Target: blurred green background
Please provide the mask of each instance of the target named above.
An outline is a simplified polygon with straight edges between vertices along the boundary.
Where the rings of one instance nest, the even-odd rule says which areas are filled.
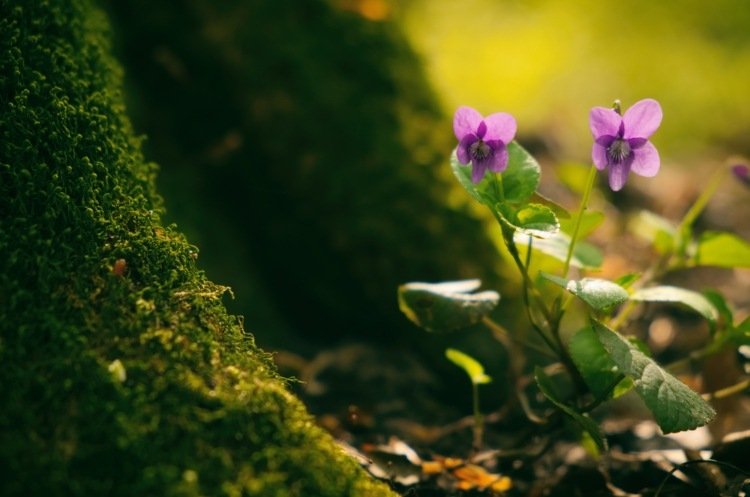
[[[738,1],[631,2],[475,0],[311,0],[307,2],[255,0],[183,0],[157,5],[134,0],[107,3],[115,27],[116,47],[125,67],[129,110],[138,131],[146,134],[147,155],[161,165],[159,181],[169,215],[201,250],[201,257],[210,277],[234,287],[239,298],[229,306],[246,317],[260,343],[275,348],[302,343],[294,335],[310,336],[310,329],[331,341],[343,337],[400,337],[412,331],[395,306],[395,285],[415,279],[432,281],[481,276],[492,287],[507,279],[485,221],[451,177],[446,160],[454,144],[449,119],[457,105],[472,105],[484,113],[507,111],[517,116],[520,142],[541,157],[546,168],[556,161],[588,162],[590,154],[589,108],[621,99],[625,108],[644,97],[658,98],[664,109],[664,122],[654,138],[666,168],[704,166],[702,176],[729,156],[750,152],[745,136],[750,124],[750,106],[743,105],[750,69],[750,10]],[[653,198],[667,184],[676,196],[671,179],[637,180],[632,183],[648,187]],[[501,290],[512,297],[514,279]]]
[[[750,107],[747,103],[750,78],[750,4],[733,0],[662,2],[635,0],[624,2],[581,0],[560,1],[556,0],[408,0],[396,11],[410,41],[422,56],[430,80],[446,110],[467,103],[486,113],[498,110],[509,111],[518,118],[520,136],[535,135],[565,158],[587,160],[590,143],[587,117],[590,106],[607,106],[618,97],[625,107],[642,98],[651,97],[661,101],[665,116],[662,127],[653,139],[668,162],[679,161],[690,164],[709,156],[722,161],[727,153],[749,153],[750,147],[746,138],[750,123]]]
[[[635,178],[622,193],[613,196],[606,190],[594,200],[609,215],[628,205],[652,207],[669,196],[675,205],[655,210],[676,219],[699,193],[702,180],[730,156],[750,153],[745,135],[750,123],[750,107],[743,105],[750,71],[750,9],[739,2],[646,2],[447,0],[178,0],[166,3],[105,1],[113,21],[115,45],[126,74],[128,109],[137,131],[146,134],[146,155],[160,165],[159,190],[165,197],[167,215],[200,249],[200,263],[212,280],[233,287],[237,299],[227,303],[231,311],[245,316],[246,327],[268,351],[289,350],[309,358],[328,347],[361,339],[412,355],[421,353],[457,383],[465,380],[441,354],[447,345],[468,351],[489,365],[490,374],[503,374],[505,360],[483,329],[450,336],[426,336],[397,311],[396,287],[403,282],[479,278],[504,296],[496,317],[507,326],[526,326],[518,305],[518,276],[498,256],[497,231],[451,176],[447,159],[455,143],[450,120],[457,105],[471,105],[485,114],[503,110],[517,116],[520,142],[542,160],[546,193],[574,208],[577,196],[554,180],[557,162],[589,163],[590,155],[589,108],[621,99],[625,108],[645,96],[660,100],[666,118],[653,140],[663,156],[664,172],[654,179]],[[721,212],[741,213],[744,200],[729,204],[722,197]],[[415,386],[405,377],[403,387],[409,396]],[[614,264],[613,276],[630,269]],[[669,169],[682,173],[676,182]],[[500,381],[491,388],[506,389]]]

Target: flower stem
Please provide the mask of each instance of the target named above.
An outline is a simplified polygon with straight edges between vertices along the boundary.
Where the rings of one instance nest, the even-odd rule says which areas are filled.
[[[570,242],[563,270],[563,278],[567,278],[574,248],[578,237],[583,216],[588,207],[588,203],[593,186],[597,171],[594,165],[592,165],[589,171],[580,207]]]
[[[495,187],[500,202],[505,202],[504,192],[504,188],[502,180],[502,173],[492,174],[493,178],[493,183]]]
[[[608,385],[603,394],[593,400],[593,401],[579,409],[579,412],[583,413],[592,411],[597,407],[610,398],[610,394],[614,391],[617,386],[625,377],[624,375],[620,374]]]
[[[750,380],[744,380],[744,381],[716,391],[703,395],[703,399],[707,400],[720,399],[728,397],[742,392],[749,388],[750,388]]]
[[[482,445],[483,431],[483,418],[480,411],[479,400],[478,384],[472,381],[473,411],[474,418],[473,439],[474,450],[479,451]]]
[[[541,337],[550,348],[558,354],[562,353],[557,348],[552,340],[544,330],[537,323],[532,314],[532,301],[536,306],[544,318],[548,327],[552,320],[552,316],[541,295],[531,280],[527,268],[522,261],[513,237],[515,232],[512,227],[508,226],[498,214],[493,211],[501,229],[506,246],[522,277],[524,306],[529,320],[532,327]],[[530,246],[528,250],[532,250]]]
[[[637,305],[636,301],[628,300],[624,306],[614,318],[610,320],[609,327],[614,330],[618,330],[625,322]]]
[[[722,351],[727,343],[727,340],[715,339],[706,346],[698,350],[691,352],[688,356],[672,362],[666,365],[665,369],[673,373],[675,373],[689,366],[696,364],[709,357],[717,354]]]
[[[686,250],[691,237],[691,229],[693,224],[697,218],[703,211],[718,188],[726,173],[726,168],[721,168],[713,174],[708,183],[694,203],[685,215],[679,225],[677,232],[679,238],[677,252],[678,257],[684,258]]]
[[[703,190],[701,194],[683,218],[680,224],[681,228],[691,225],[706,206],[708,202],[715,192],[724,176],[726,172],[724,168],[721,168],[714,173],[711,178],[708,185]]]
[[[482,320],[482,322],[491,332],[495,338],[495,339],[504,344],[509,341],[510,341],[534,351],[539,354],[551,359],[557,359],[557,356],[552,352],[534,343],[523,340],[510,333],[510,332],[501,325],[490,318],[485,316]]]

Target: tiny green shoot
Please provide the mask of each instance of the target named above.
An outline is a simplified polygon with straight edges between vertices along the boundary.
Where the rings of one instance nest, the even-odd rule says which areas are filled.
[[[482,447],[483,429],[483,417],[480,410],[478,385],[492,382],[492,378],[485,374],[483,366],[477,360],[466,354],[456,349],[449,348],[445,352],[446,357],[452,362],[464,370],[469,377],[472,385],[472,392],[474,425],[473,429],[474,441],[474,449],[478,450]]]

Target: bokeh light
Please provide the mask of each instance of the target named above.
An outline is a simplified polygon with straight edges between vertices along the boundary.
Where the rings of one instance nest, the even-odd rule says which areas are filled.
[[[723,160],[727,153],[748,153],[750,146],[744,138],[750,125],[750,106],[745,104],[750,73],[750,10],[740,3],[725,0],[707,3],[694,0],[675,3],[644,1],[614,2],[537,0],[531,1],[463,0],[413,0],[403,5],[398,14],[411,40],[424,59],[431,80],[448,112],[462,104],[474,106],[482,112],[509,111],[518,117],[520,136],[540,138],[548,147],[566,157],[587,160],[590,140],[586,118],[589,107],[609,104],[618,97],[625,107],[642,98],[651,97],[661,101],[666,119],[655,139],[664,155],[690,164],[700,156]]]

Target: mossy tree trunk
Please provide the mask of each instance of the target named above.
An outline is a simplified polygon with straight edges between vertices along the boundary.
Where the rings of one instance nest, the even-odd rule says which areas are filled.
[[[122,105],[120,68],[111,59],[106,22],[102,13],[85,0],[0,1],[0,406],[0,495],[146,495],[391,496],[386,487],[370,480],[312,421],[299,402],[288,391],[236,317],[228,315],[220,299],[226,289],[211,283],[196,266],[196,251],[174,228],[161,226],[162,204],[154,189],[155,167],[145,162]]]
[[[482,224],[463,207],[447,205],[465,197],[450,172],[447,157],[456,140],[432,93],[419,60],[393,20],[372,21],[335,6],[343,3],[329,0],[178,0],[156,3],[143,0],[108,1],[127,78],[137,128],[148,132],[148,145],[165,169],[160,177],[173,219],[200,240],[205,269],[241,292],[231,305],[256,323],[259,344],[301,351],[304,340],[331,344],[343,337],[379,341],[406,351],[422,347],[422,335],[399,311],[395,301],[396,286],[409,280],[432,281],[480,277],[492,287],[501,282],[501,261]],[[258,298],[277,313],[250,313]],[[251,295],[254,277],[260,290]],[[435,355],[443,362],[441,345]]]

